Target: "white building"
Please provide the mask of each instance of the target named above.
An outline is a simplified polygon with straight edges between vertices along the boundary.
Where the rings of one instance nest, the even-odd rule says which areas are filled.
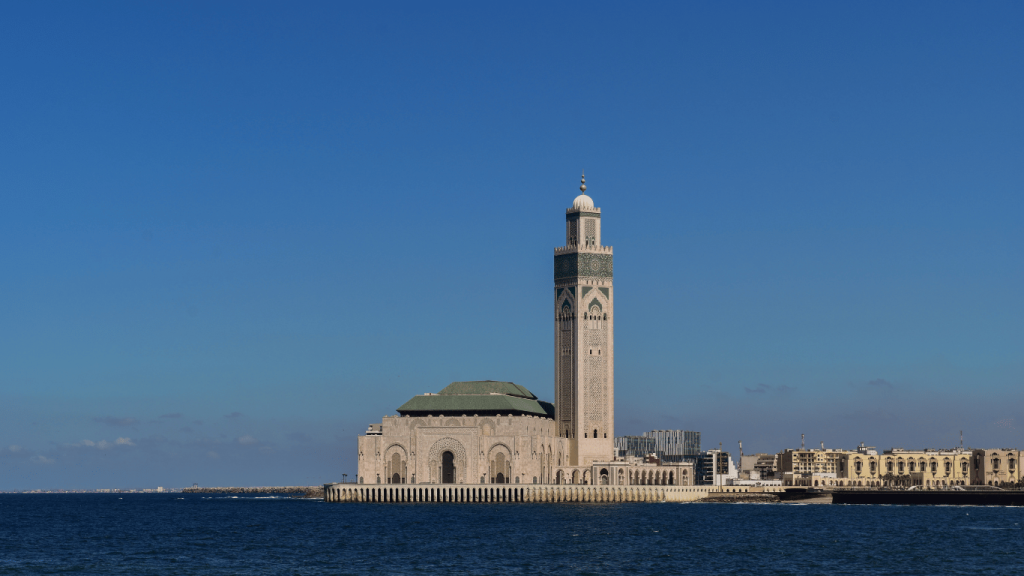
[[[566,213],[566,245],[554,249],[553,319],[555,372],[553,405],[538,399],[531,391],[510,382],[482,381],[453,383],[439,392],[416,396],[398,408],[399,416],[385,417],[380,424],[371,424],[365,435],[358,437],[358,482],[365,484],[586,484],[609,485],[693,485],[693,463],[660,464],[636,459],[616,459],[614,445],[614,325],[613,248],[602,245],[601,212],[586,193],[585,181],[581,181],[580,193]]]

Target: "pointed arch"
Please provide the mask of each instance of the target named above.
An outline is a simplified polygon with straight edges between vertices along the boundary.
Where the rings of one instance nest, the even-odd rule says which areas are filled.
[[[430,469],[429,482],[440,483],[441,477],[442,453],[450,451],[453,455],[453,464],[455,467],[455,483],[466,483],[466,471],[467,455],[466,450],[462,443],[454,438],[450,437],[445,437],[436,441],[431,447],[428,453],[428,462]]]

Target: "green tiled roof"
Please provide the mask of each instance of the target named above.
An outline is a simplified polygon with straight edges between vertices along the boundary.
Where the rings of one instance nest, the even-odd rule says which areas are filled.
[[[465,382],[453,382],[438,393],[441,395],[457,395],[502,394],[532,399],[537,399],[534,395],[524,387],[515,384],[511,382],[489,381],[467,381]]]
[[[551,403],[540,401],[526,388],[510,382],[481,381],[454,382],[437,394],[428,394],[415,396],[396,410],[401,414],[413,416],[418,415],[458,416],[464,414],[492,415],[496,414],[519,415],[530,415],[553,418],[555,409]]]

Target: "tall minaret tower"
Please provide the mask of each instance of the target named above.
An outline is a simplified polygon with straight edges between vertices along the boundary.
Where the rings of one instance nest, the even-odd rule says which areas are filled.
[[[601,245],[601,211],[586,194],[587,187],[583,176],[580,188],[581,193],[566,212],[566,246],[555,249],[554,263],[555,345],[555,400],[557,429],[560,436],[569,439],[568,466],[585,466],[595,461],[610,461],[614,455],[614,318],[612,277],[613,265],[612,247]]]

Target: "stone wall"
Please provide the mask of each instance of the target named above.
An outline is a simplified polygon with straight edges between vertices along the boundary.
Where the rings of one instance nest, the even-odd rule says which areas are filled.
[[[769,494],[783,489],[732,487],[611,486],[549,485],[498,485],[488,484],[466,485],[375,485],[325,484],[323,489],[325,502],[353,502],[394,503],[425,502],[465,503],[515,502],[532,503],[583,502],[606,503],[633,502],[690,502],[702,500],[712,494]]]
[[[409,484],[440,483],[441,458],[445,451],[454,454],[456,484],[489,483],[500,471],[507,484],[551,483],[558,467],[564,466],[566,461],[565,439],[555,437],[555,422],[549,419],[531,416],[477,416],[385,417],[380,424],[380,434],[358,436],[358,482],[364,484]]]

